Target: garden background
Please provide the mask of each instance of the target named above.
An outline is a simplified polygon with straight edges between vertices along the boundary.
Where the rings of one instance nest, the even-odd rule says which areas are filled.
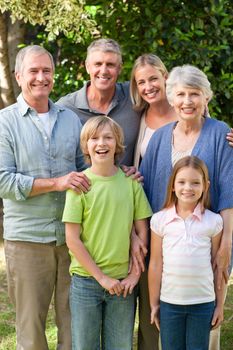
[[[88,78],[84,66],[87,46],[95,39],[102,37],[112,38],[118,41],[122,47],[123,57],[123,68],[120,81],[129,80],[133,61],[143,53],[154,53],[162,59],[169,70],[174,66],[187,63],[196,65],[206,73],[212,85],[214,96],[209,106],[211,116],[225,121],[232,127],[233,105],[233,8],[232,0],[183,0],[114,0],[110,1],[100,0],[0,0],[0,109],[10,104],[14,103],[19,93],[14,77],[14,67],[15,57],[19,48],[29,44],[36,44],[43,45],[53,54],[56,66],[54,90],[51,97],[55,100],[68,93],[79,89]],[[5,269],[2,242],[1,238],[0,243],[0,350],[12,350],[15,346],[14,311],[7,297]],[[229,291],[225,309],[225,319],[222,329],[222,350],[233,350],[233,279],[229,283]],[[56,337],[56,331],[53,320],[53,309],[52,304],[48,324],[48,337],[51,350],[55,349]],[[2,216],[0,212],[0,221]]]

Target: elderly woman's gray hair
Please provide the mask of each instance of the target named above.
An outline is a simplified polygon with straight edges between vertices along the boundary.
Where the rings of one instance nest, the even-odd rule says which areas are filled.
[[[111,52],[117,54],[119,57],[119,63],[122,64],[122,55],[120,46],[115,40],[111,39],[102,38],[100,39],[95,40],[88,46],[87,50],[87,54],[86,61],[87,61],[91,53],[96,52],[94,51]]]
[[[15,66],[15,73],[21,73],[24,67],[24,60],[26,56],[30,54],[39,55],[47,54],[49,57],[51,61],[53,72],[55,68],[54,65],[53,55],[52,57],[51,53],[41,46],[37,45],[30,45],[20,49],[16,57]]]
[[[174,95],[174,90],[175,86],[180,85],[184,87],[194,88],[202,91],[205,97],[210,101],[213,95],[212,88],[211,90],[211,85],[205,73],[196,67],[191,65],[185,65],[179,66],[173,68],[170,73],[166,82],[166,92],[168,101],[172,106]]]

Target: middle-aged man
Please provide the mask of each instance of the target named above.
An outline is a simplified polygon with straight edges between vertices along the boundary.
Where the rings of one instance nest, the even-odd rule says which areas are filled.
[[[4,229],[5,249],[9,295],[16,309],[17,350],[47,350],[48,346],[45,334],[45,324],[51,298],[54,292],[56,319],[58,330],[58,341],[57,350],[71,350],[70,317],[68,299],[70,279],[68,270],[70,262],[69,256],[65,240],[64,227],[61,221],[65,197],[65,190],[69,188],[78,191],[78,188],[86,191],[90,185],[84,174],[76,172],[85,168],[79,145],[79,138],[81,126],[79,118],[71,111],[65,108],[54,104],[49,98],[53,83],[54,66],[52,57],[49,52],[39,46],[29,46],[19,51],[17,56],[15,69],[16,79],[22,91],[18,98],[16,103],[0,111],[0,195],[3,199],[4,211]]]
[[[83,124],[91,117],[102,114],[107,115],[120,124],[124,132],[126,150],[120,163],[127,165],[133,165],[133,155],[139,128],[140,120],[140,115],[133,110],[129,92],[129,82],[121,83],[116,82],[121,71],[122,61],[121,51],[117,42],[112,39],[98,39],[90,44],[87,50],[86,69],[91,79],[79,90],[73,93],[67,95],[58,100],[58,104],[65,105],[77,114]]]
[[[79,117],[83,125],[89,118],[102,114],[107,115],[120,124],[124,132],[125,142],[125,152],[123,157],[121,163],[129,166],[133,164],[134,150],[138,134],[140,122],[140,115],[133,110],[129,90],[129,82],[121,83],[117,82],[122,66],[122,57],[120,48],[117,42],[112,39],[98,39],[91,43],[87,50],[86,65],[86,69],[91,79],[79,90],[62,97],[57,103],[60,105],[64,105],[75,112]],[[133,247],[133,255],[138,258],[133,260],[139,263],[142,267],[143,263],[141,249],[145,252],[145,248],[141,242],[133,235],[132,245]],[[158,347],[155,344],[155,349]]]

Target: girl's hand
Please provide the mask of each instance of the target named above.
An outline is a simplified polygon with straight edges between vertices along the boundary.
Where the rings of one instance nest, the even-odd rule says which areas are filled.
[[[215,311],[214,309],[214,314],[211,322],[212,328],[213,329],[215,329],[219,327],[223,321],[224,318],[223,305],[221,306],[216,306]]]
[[[108,277],[109,276],[104,275],[98,282],[104,289],[108,290],[111,295],[117,294],[115,295],[120,296],[123,291],[123,286],[122,286],[120,281],[116,279]]]
[[[159,315],[160,305],[156,305],[152,307],[151,308],[151,324],[155,323],[155,324],[157,328],[159,332],[160,330],[160,320]]]
[[[140,275],[132,271],[126,278],[121,281],[121,284],[124,289],[123,295],[124,299],[127,295],[128,294],[132,294],[134,287],[137,285]]]

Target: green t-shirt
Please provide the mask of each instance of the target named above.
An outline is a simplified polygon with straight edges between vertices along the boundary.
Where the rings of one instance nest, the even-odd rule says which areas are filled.
[[[152,212],[142,187],[137,181],[127,178],[121,169],[113,176],[108,177],[98,176],[92,173],[90,169],[86,169],[84,172],[91,181],[91,190],[87,193],[83,193],[79,195],[72,190],[68,190],[66,196],[66,201],[63,216],[63,222],[76,223],[81,224],[81,233],[80,237],[89,253],[104,274],[116,279],[127,277],[129,259],[130,237],[133,221],[143,219],[151,216]],[[76,273],[82,276],[91,276],[79,263],[71,253],[71,260],[70,273]]]

